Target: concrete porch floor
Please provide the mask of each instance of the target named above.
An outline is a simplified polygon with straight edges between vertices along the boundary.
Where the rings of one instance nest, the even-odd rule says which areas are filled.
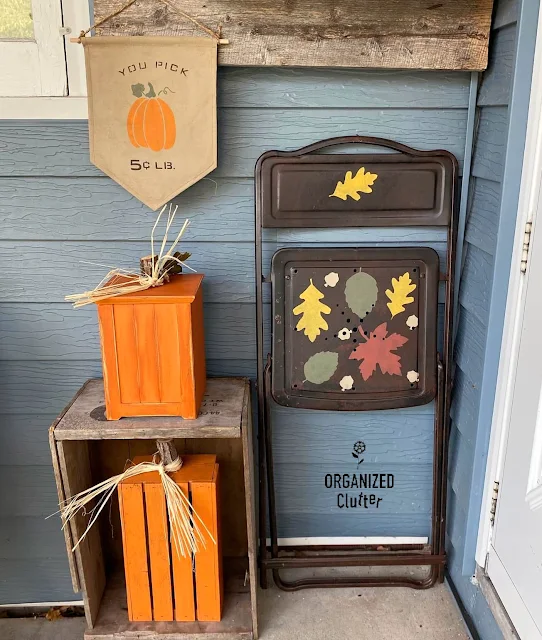
[[[259,593],[260,640],[468,640],[469,635],[453,597],[446,585],[438,585],[431,589],[422,591],[403,588],[323,589],[285,593],[274,587]],[[5,640],[78,640],[83,638],[85,623],[83,618],[62,619],[52,622],[40,619],[0,619],[0,639]]]

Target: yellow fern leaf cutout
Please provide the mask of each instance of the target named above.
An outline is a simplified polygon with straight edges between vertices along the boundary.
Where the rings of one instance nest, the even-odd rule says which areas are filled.
[[[345,175],[344,182],[339,181],[336,186],[335,191],[328,197],[336,197],[346,201],[348,196],[357,201],[361,200],[360,199],[359,191],[367,194],[372,193],[371,187],[379,176],[369,172],[365,173],[365,168],[361,167],[353,178],[352,171],[347,171]]]
[[[299,296],[304,301],[293,309],[294,315],[303,314],[296,326],[297,331],[303,330],[305,334],[311,342],[314,342],[317,336],[324,330],[328,330],[328,325],[322,315],[331,313],[331,308],[319,301],[325,296],[313,284],[312,278],[310,284]]]
[[[407,271],[397,279],[392,277],[392,283],[393,291],[387,289],[385,292],[390,301],[387,305],[391,313],[392,318],[405,310],[405,305],[413,302],[414,298],[408,295],[416,289],[416,285],[412,283],[409,273]]]

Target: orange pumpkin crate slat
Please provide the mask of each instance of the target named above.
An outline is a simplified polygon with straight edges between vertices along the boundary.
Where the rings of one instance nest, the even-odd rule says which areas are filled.
[[[171,474],[172,478],[191,499],[193,506],[218,544],[213,542],[204,530],[205,545],[192,558],[179,556],[168,531],[165,498],[160,478],[157,472],[142,474],[123,481],[119,486],[119,500],[123,537],[123,546],[129,620],[134,621],[196,621],[220,621],[223,602],[223,582],[220,537],[218,493],[218,475],[219,467],[214,454],[183,456],[183,465],[179,471]],[[134,458],[134,463],[153,460],[151,456]]]
[[[193,419],[197,417],[205,390],[206,378],[203,321],[202,274],[182,274],[172,277],[169,283],[140,292],[113,297],[97,303],[102,351],[107,420],[114,420],[130,416],[181,416],[186,419]]]

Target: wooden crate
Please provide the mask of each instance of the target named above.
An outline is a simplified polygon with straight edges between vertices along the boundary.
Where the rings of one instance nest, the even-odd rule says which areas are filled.
[[[172,277],[170,282],[155,288],[105,299],[97,303],[100,331],[105,390],[106,416],[110,421],[129,416],[181,416],[186,419],[196,419],[205,389],[206,376],[203,325],[203,306],[201,286],[203,274],[183,274]]]
[[[219,467],[214,454],[183,456],[183,465],[180,470],[171,474],[171,478],[177,483],[208,530],[200,526],[205,542],[194,555],[184,557],[179,554],[168,532],[166,502],[161,479],[158,472],[141,474],[125,480],[119,485],[119,501],[123,540],[124,563],[129,620],[134,621],[220,621],[222,608],[222,563],[219,532],[218,491]],[[134,464],[153,461],[151,456],[139,456],[133,459]]]
[[[155,439],[172,439],[179,454],[215,454],[220,468],[219,502],[221,513],[224,590],[223,613],[221,622],[195,621],[173,621],[129,622],[123,563],[121,526],[117,503],[107,509],[82,543],[72,552],[73,543],[85,530],[88,516],[80,515],[64,530],[74,591],[82,592],[88,627],[84,636],[89,640],[106,640],[139,637],[179,640],[193,639],[236,640],[257,638],[256,587],[256,538],[254,516],[254,486],[250,389],[249,381],[241,377],[209,379],[200,414],[196,420],[185,420],[175,417],[124,418],[118,421],[106,421],[105,416],[103,381],[89,380],[50,429],[50,442],[59,498],[63,500],[123,470],[127,460],[140,455],[152,455],[156,449]]]

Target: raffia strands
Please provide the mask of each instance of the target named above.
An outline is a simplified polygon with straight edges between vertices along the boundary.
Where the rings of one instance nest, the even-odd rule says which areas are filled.
[[[82,542],[122,480],[146,473],[159,472],[166,499],[166,505],[171,535],[177,554],[183,557],[190,556],[207,545],[203,531],[215,545],[215,539],[180,488],[168,474],[179,470],[182,465],[182,459],[178,458],[168,465],[153,461],[140,463],[127,468],[124,472],[99,483],[94,486],[79,493],[60,505],[60,514],[63,522],[62,529],[68,526],[71,520],[79,513],[90,515],[87,527],[72,549],[74,551]],[[87,511],[87,505],[96,501],[94,506]]]
[[[170,203],[165,231],[160,246],[160,252],[157,258],[153,263],[151,275],[141,274],[118,268],[111,269],[95,288],[80,294],[67,295],[64,299],[72,303],[75,308],[120,295],[139,292],[153,287],[162,285],[168,274],[169,265],[177,263],[193,271],[196,271],[174,256],[174,251],[189,224],[189,220],[185,220],[184,224],[167,251],[166,250],[168,235],[178,209],[178,204],[174,208]],[[168,205],[165,205],[158,215],[151,233],[151,255],[154,257],[155,233],[161,218]]]

